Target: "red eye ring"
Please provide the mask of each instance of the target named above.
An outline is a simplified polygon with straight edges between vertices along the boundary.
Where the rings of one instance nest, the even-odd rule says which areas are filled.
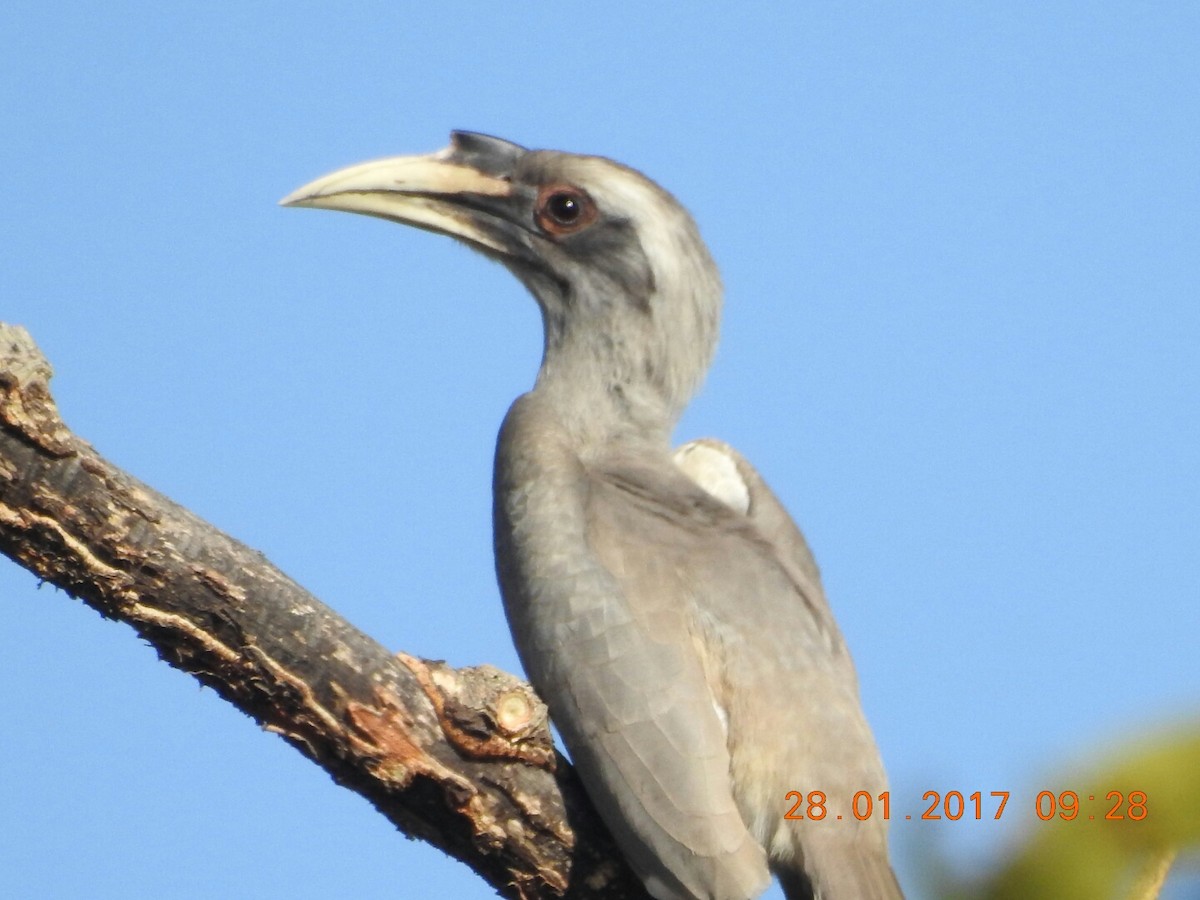
[[[594,222],[597,216],[597,210],[594,202],[586,192],[574,186],[561,184],[543,186],[539,191],[535,213],[535,220],[539,228],[549,234],[558,236],[571,234],[582,230]]]

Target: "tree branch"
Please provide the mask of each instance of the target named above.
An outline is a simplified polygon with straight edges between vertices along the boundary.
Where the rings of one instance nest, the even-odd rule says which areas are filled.
[[[506,898],[645,898],[565,760],[555,754],[543,706],[527,684],[490,666],[460,669],[391,652],[357,630],[256,553],[110,464],[62,423],[49,389],[50,367],[24,328],[0,324],[0,552],[108,617],[128,623],[171,665],[191,674],[326,770],[339,783],[364,796],[405,834],[427,841],[467,864]]]

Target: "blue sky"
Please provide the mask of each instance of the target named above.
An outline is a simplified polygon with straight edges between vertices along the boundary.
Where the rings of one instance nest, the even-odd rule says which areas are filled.
[[[1013,791],[1002,822],[892,825],[901,879],[920,898],[913,848],[934,841],[969,872],[1035,829],[1034,794],[1067,788],[1071,762],[1196,712],[1200,699],[1200,416],[1200,6],[1098,2],[775,5],[517,4],[106,4],[92,8],[11,0],[0,10],[1,320],[27,326],[57,369],[54,389],[67,423],[122,467],[256,548],[366,632],[407,653],[518,670],[492,579],[489,471],[496,430],[510,400],[531,385],[541,345],[536,307],[505,271],[445,239],[366,218],[277,208],[277,199],[320,173],[374,156],[440,149],[452,127],[490,132],[525,144],[609,155],[647,172],[692,209],[723,270],[728,297],[719,358],[677,436],[717,435],[742,449],[806,529],[859,668],[864,700],[892,778],[894,808],[919,811],[925,790]],[[488,897],[492,892],[460,865],[398,835],[362,801],[115,625],[8,563],[0,564],[0,772],[0,895],[16,897]]]

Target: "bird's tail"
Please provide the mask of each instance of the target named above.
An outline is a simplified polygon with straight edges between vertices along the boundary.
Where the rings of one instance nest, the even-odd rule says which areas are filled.
[[[809,871],[799,864],[785,868],[781,865],[774,871],[788,900],[904,900],[903,891],[884,853],[858,853],[835,859],[823,859],[817,871]]]

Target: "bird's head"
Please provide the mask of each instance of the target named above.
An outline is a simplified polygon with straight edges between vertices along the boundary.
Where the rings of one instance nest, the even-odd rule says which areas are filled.
[[[380,217],[455,237],[508,267],[534,293],[544,317],[545,351],[537,389],[561,394],[563,406],[575,406],[594,417],[608,411],[636,426],[669,430],[706,372],[716,345],[721,299],[719,274],[691,216],[670,194],[636,171],[604,158],[525,148],[497,138],[466,132],[453,132],[450,147],[433,154],[382,159],[339,170],[303,186],[281,201],[284,205],[337,209]]]

